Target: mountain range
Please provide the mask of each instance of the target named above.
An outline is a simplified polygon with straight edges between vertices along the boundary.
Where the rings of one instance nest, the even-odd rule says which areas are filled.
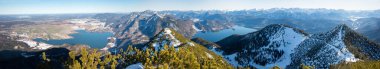
[[[115,38],[115,47],[105,52],[110,54],[99,56],[103,59],[109,58],[109,55],[116,55],[129,56],[125,58],[111,59],[121,64],[114,66],[117,68],[125,68],[131,65],[141,67],[147,65],[155,67],[165,66],[166,63],[169,66],[175,66],[175,63],[187,65],[204,66],[204,68],[220,68],[249,68],[268,69],[276,66],[281,68],[294,69],[298,68],[302,65],[312,66],[318,69],[327,69],[332,65],[350,62],[367,61],[376,61],[380,59],[380,51],[379,38],[376,31],[380,29],[379,10],[357,12],[353,11],[325,9],[306,9],[292,8],[288,9],[276,8],[275,9],[257,10],[259,9],[232,11],[222,11],[218,10],[200,11],[153,11],[133,12],[126,14],[119,14],[109,13],[97,14],[91,17],[106,22],[107,26],[111,27]],[[18,65],[27,67],[35,67],[46,62],[41,57],[42,52],[46,52],[54,67],[61,68],[65,68],[64,62],[68,59],[70,50],[62,48],[55,48],[39,51],[30,51],[22,48],[29,47],[24,43],[20,42],[8,36],[0,34],[0,44],[3,46],[0,49],[0,56],[5,56],[0,59],[1,64],[7,66],[0,66],[0,68],[11,68]],[[203,32],[215,32],[226,29],[232,28],[234,26],[241,26],[259,30],[250,33],[241,35],[235,34],[222,39],[216,42],[212,42],[199,38],[192,38],[196,33]],[[127,52],[135,55],[120,53],[123,49],[130,49],[130,47],[136,47],[133,52]],[[174,59],[157,60],[163,56],[168,56]],[[78,54],[73,56],[74,60],[82,56]],[[22,51],[8,51],[10,50],[24,50]],[[180,62],[185,61],[195,61],[193,62]],[[167,48],[174,48],[174,51]],[[120,48],[121,51],[114,51]],[[77,49],[74,45],[72,49]],[[108,67],[111,67],[111,63],[109,63]],[[10,62],[16,63],[6,64]],[[40,64],[32,64],[36,62]]]
[[[151,38],[156,37],[160,30],[166,28],[170,28],[174,31],[178,31],[179,34],[183,34],[186,39],[192,38],[195,33],[201,31],[208,32],[231,28],[233,26],[237,25],[261,30],[243,35],[232,35],[214,43],[198,38],[191,39],[195,42],[203,46],[221,56],[232,65],[236,67],[245,67],[268,68],[275,66],[278,66],[282,68],[297,68],[302,64],[316,67],[317,68],[327,68],[331,65],[346,62],[354,62],[364,60],[378,60],[378,55],[375,54],[379,48],[376,33],[370,31],[376,31],[378,28],[377,14],[378,10],[372,11],[365,11],[357,12],[341,10],[319,9],[299,9],[295,8],[287,9],[276,8],[278,9],[258,10],[222,11],[215,10],[211,11],[153,11],[135,12],[128,14],[125,16],[119,16],[119,21],[112,24],[115,28],[114,30],[118,39],[117,43],[118,47],[124,47],[131,45],[146,46],[146,44],[156,47],[157,44],[152,44]],[[173,41],[171,45],[177,46],[179,41]],[[154,39],[154,41],[161,40],[163,39]]]
[[[175,29],[165,28],[156,35],[145,45],[143,49],[149,48],[153,48],[154,50],[158,51],[165,46],[163,45],[174,46],[174,48],[191,49],[189,50],[200,49],[196,52],[205,51],[209,54],[213,54],[212,58],[213,57],[218,57],[218,55],[224,58],[224,60],[233,66],[238,67],[246,67],[257,68],[261,69],[270,68],[275,66],[279,66],[281,68],[286,68],[291,69],[298,68],[302,65],[314,66],[316,68],[320,68],[324,69],[329,67],[331,65],[348,62],[354,62],[366,60],[379,60],[379,55],[375,54],[380,50],[380,45],[372,41],[367,39],[367,37],[361,35],[347,26],[343,24],[337,26],[333,29],[327,32],[316,34],[311,34],[307,33],[302,30],[283,24],[273,24],[265,27],[258,31],[249,33],[244,35],[233,35],[214,43],[213,42],[209,42],[200,38],[195,38],[191,41],[174,30]],[[200,56],[197,57],[202,57],[209,56],[206,54],[198,53]],[[203,45],[205,47],[198,47]],[[196,47],[198,48],[189,48],[191,47]]]
[[[248,10],[226,11],[219,10],[197,11],[153,11],[149,10],[141,12],[133,12],[126,14],[121,14],[107,13],[94,15],[92,18],[96,18],[105,22],[113,28],[115,35],[118,39],[117,43],[118,47],[124,47],[128,45],[140,45],[145,43],[156,34],[164,27],[170,27],[189,38],[191,38],[196,32],[201,31],[205,32],[216,31],[232,28],[234,26],[241,26],[249,28],[259,29],[263,28],[268,25],[275,24],[285,24],[297,28],[304,30],[305,32],[315,34],[328,31],[338,25],[343,23],[354,30],[368,37],[378,43],[379,43],[377,35],[376,37],[372,31],[376,31],[379,26],[376,25],[379,24],[377,13],[379,12],[379,10],[367,11],[349,11],[345,10],[323,9],[312,9],[290,8],[286,9],[282,8],[275,8],[266,10],[254,9]]]
[[[380,45],[374,42],[359,34],[345,25],[340,25],[329,31],[324,33],[316,34],[310,34],[306,33],[301,30],[291,27],[287,25],[279,24],[275,24],[273,25],[269,25],[258,31],[243,35],[233,35],[216,42],[221,47],[210,49],[216,52],[221,53],[221,55],[229,61],[235,66],[250,66],[260,68],[269,68],[277,65],[282,68],[287,68],[291,69],[298,68],[302,64],[306,65],[315,66],[315,68],[327,68],[331,65],[346,62],[354,62],[362,60],[378,60],[378,54],[375,54],[380,50]]]
[[[149,48],[155,51],[159,51],[163,50],[165,46],[172,46],[177,50],[183,50],[195,53],[195,57],[199,57],[197,61],[203,63],[204,60],[209,60],[217,63],[223,66],[230,65],[236,67],[264,68],[270,68],[276,66],[283,68],[293,69],[301,66],[302,64],[324,69],[329,67],[330,65],[348,62],[353,62],[371,60],[379,60],[380,56],[377,52],[380,52],[380,45],[370,40],[343,24],[336,27],[328,32],[316,34],[309,34],[299,29],[283,24],[273,24],[265,27],[258,31],[242,35],[232,35],[219,41],[214,43],[200,38],[195,38],[191,40],[187,38],[183,35],[171,28],[164,28],[157,33],[154,37],[149,39],[149,41],[141,46],[141,51]],[[43,51],[49,53],[49,60],[54,60],[54,63],[60,64],[61,58],[57,58],[67,56],[67,49],[63,49],[66,53],[62,52],[55,54],[54,48]],[[32,59],[37,62],[42,61],[38,55],[42,52],[24,52],[24,55],[18,56],[12,56],[22,58],[22,60],[27,60]],[[12,60],[2,61],[0,62],[7,62],[17,60],[12,58]],[[5,56],[7,52],[1,52],[0,55]],[[29,53],[30,58],[24,56]],[[0,58],[3,59],[11,59],[9,58]],[[25,63],[31,63],[30,61]],[[12,67],[12,64],[8,65]],[[59,65],[55,67],[60,67]]]

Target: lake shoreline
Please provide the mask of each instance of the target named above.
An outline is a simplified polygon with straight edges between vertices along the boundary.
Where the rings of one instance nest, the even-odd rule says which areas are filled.
[[[248,28],[241,26],[234,26],[231,28],[218,31],[206,32],[204,32],[200,31],[195,34],[192,38],[201,38],[207,40],[207,41],[216,42],[222,39],[231,35],[238,34],[240,35],[245,34],[252,32],[257,31],[257,29]]]
[[[92,48],[96,48],[100,49],[106,47],[106,46],[108,42],[108,38],[112,36],[113,34],[110,32],[91,32],[84,30],[76,30],[77,33],[71,34],[69,35],[73,37],[74,38],[67,39],[51,40],[53,39],[48,40],[40,39],[42,38],[37,38],[33,39],[33,41],[47,43],[47,44],[56,45],[68,44],[71,45],[81,44],[90,46]]]

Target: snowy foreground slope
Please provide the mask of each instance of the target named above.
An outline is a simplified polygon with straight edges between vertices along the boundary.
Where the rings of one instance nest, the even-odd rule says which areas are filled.
[[[129,66],[124,69],[144,69],[144,67],[142,63],[138,63],[130,65]]]
[[[363,36],[353,36],[358,34],[345,25],[340,25],[332,30],[325,33],[317,34],[308,34],[302,31],[283,24],[274,24],[266,27],[259,31],[250,33],[245,35],[233,35],[215,43],[221,46],[220,48],[211,48],[211,50],[222,56],[234,66],[239,67],[243,67],[247,66],[254,67],[261,69],[266,69],[277,65],[282,68],[286,68],[291,69],[298,68],[302,64],[313,66],[317,68],[328,68],[329,65],[336,64],[344,62],[355,62],[361,59],[378,60],[378,55],[373,52],[379,52],[380,46],[377,44],[372,43]],[[363,58],[355,57],[356,55],[360,55],[361,53],[367,55],[361,55],[370,58]],[[362,38],[360,39],[350,39],[352,38]],[[352,51],[356,51],[353,54]]]

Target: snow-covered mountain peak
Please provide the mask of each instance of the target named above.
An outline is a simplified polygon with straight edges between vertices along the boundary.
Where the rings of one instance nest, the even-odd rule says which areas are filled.
[[[317,68],[328,68],[329,65],[336,64],[343,62],[355,62],[363,58],[358,57],[356,56],[370,57],[370,59],[377,59],[378,55],[370,51],[378,51],[379,46],[371,42],[364,37],[360,35],[346,25],[342,24],[337,26],[333,29],[327,32],[319,34],[315,34],[309,35],[301,30],[285,25],[277,24],[273,25],[269,25],[258,31],[254,32],[244,35],[238,35],[230,36],[216,43],[222,47],[218,49],[222,51],[215,51],[216,49],[210,49],[215,52],[219,53],[223,53],[224,58],[229,61],[232,65],[237,66],[250,66],[255,67],[261,69],[267,69],[276,65],[282,68],[288,68],[292,69],[297,68],[302,64],[313,66]],[[362,54],[368,54],[368,56]]]
[[[276,35],[281,35],[285,34],[283,35],[288,34],[284,32],[293,32],[297,34],[304,35],[302,36],[306,36],[308,35],[301,30],[297,29],[296,29],[287,25],[281,24],[271,24],[273,25],[269,25],[260,30],[260,31],[251,33],[245,37],[248,37],[254,35],[258,35],[264,37],[268,37]]]
[[[260,68],[268,68],[272,67],[276,65],[281,67],[284,68],[291,63],[291,58],[290,54],[294,53],[294,48],[295,48],[308,37],[307,34],[299,30],[286,25],[280,24],[272,24],[274,25],[269,25],[262,29],[258,31],[254,32],[244,35],[232,36],[230,37],[217,42],[219,44],[224,48],[224,52],[236,53],[235,59],[232,61],[236,61],[240,64],[237,66],[252,66]],[[237,47],[241,47],[241,50],[230,51],[226,50],[226,48],[230,48],[230,46]],[[228,40],[230,39],[234,39],[232,41]]]
[[[350,28],[346,25],[342,24],[343,25],[339,25],[330,31],[320,34],[316,34],[312,36],[308,39],[301,43],[299,47],[295,49],[297,53],[291,55],[294,57],[293,62],[296,65],[300,65],[296,63],[298,62],[302,62],[302,64],[315,66],[317,68],[328,68],[328,66],[333,64],[337,64],[341,62],[355,62],[359,60],[357,57],[356,59],[354,54],[350,52],[345,41],[346,36],[347,32],[350,32]]]
[[[302,41],[306,39],[306,34],[302,34],[302,32],[289,26],[278,24],[280,25],[272,25],[268,26],[266,30],[263,31],[273,31],[271,32],[267,32],[271,34],[266,35],[266,40],[267,38],[268,44],[266,45],[255,45],[255,43],[250,44],[248,44],[252,46],[250,47],[261,46],[260,48],[247,49],[247,50],[251,50],[251,52],[256,53],[254,52],[258,53],[258,56],[249,58],[254,60],[254,62],[251,62],[250,65],[260,68],[268,68],[277,65],[280,67],[284,68],[291,63],[291,58],[290,54],[294,53],[294,48],[296,48]],[[259,34],[255,36],[262,36],[265,34]]]

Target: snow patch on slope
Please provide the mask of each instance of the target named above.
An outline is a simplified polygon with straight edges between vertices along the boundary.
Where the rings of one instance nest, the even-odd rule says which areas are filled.
[[[192,25],[192,29],[193,28],[197,31],[203,31],[199,29],[194,25]]]
[[[133,64],[126,67],[125,69],[144,69],[142,63],[135,63],[137,64]]]
[[[31,40],[26,39],[22,39],[20,40],[16,40],[19,41],[23,42],[27,44],[29,44],[27,45],[33,49],[44,50],[49,48],[53,46],[54,45],[47,44],[42,42],[38,42]]]
[[[282,56],[273,63],[269,63],[264,66],[257,64],[254,62],[250,62],[250,65],[257,67],[260,69],[263,68],[270,68],[276,65],[282,68],[284,68],[290,64],[291,62],[291,55],[289,55],[295,52],[293,51],[300,43],[306,39],[306,36],[302,35],[299,33],[298,33],[291,28],[289,28],[285,27],[283,30],[279,31],[274,35],[269,38],[270,42],[268,45],[268,46],[262,48],[259,50],[263,50],[267,48],[274,43],[279,43],[279,47],[275,48],[278,50],[282,50],[284,53]],[[263,55],[261,56],[274,57],[271,55]],[[265,54],[270,54],[270,52],[266,53],[262,53]]]
[[[206,52],[205,52],[208,57],[209,58],[213,59],[213,56],[210,54]]]
[[[187,44],[189,44],[191,46],[195,46],[194,43],[191,42],[187,42]]]
[[[226,60],[232,65],[237,67],[238,66],[242,66],[238,63],[239,62],[235,60],[235,59],[237,55],[237,53],[233,53],[235,54],[225,55],[223,55],[224,59]]]
[[[192,18],[194,19],[190,19],[194,22],[199,22],[201,20],[197,18]]]
[[[108,37],[107,39],[109,40],[106,46],[100,50],[106,51],[110,49],[111,48],[116,47],[116,38],[114,37]]]
[[[232,54],[228,55],[223,55],[223,51],[221,51],[215,50],[218,48],[214,47],[210,50],[212,51],[216,54],[222,56],[224,59],[225,60],[233,66],[237,66],[235,67],[240,66],[242,66],[237,63],[239,62],[235,60],[235,59],[237,55],[237,53]]]
[[[165,28],[164,31],[158,34],[157,38],[153,39],[156,41],[157,41],[159,42],[155,42],[154,41],[153,46],[156,50],[158,50],[166,44],[169,46],[173,46],[176,47],[180,45],[181,43],[172,33],[172,32],[169,28]]]
[[[343,31],[343,27],[341,27],[341,29],[338,34],[337,40],[333,41],[333,45],[336,46],[334,47],[339,46],[333,50],[339,51],[338,52],[338,55],[336,56],[338,56],[343,60],[347,62],[355,62],[360,59],[355,58],[355,56],[350,52],[349,51],[346,47],[343,41],[344,30],[343,32],[342,29]]]
[[[269,41],[269,44],[260,48],[261,49],[245,49],[244,52],[249,52],[246,50],[250,50],[251,52],[255,52],[259,53],[259,54],[255,56],[251,56],[248,58],[249,60],[238,58],[240,53],[235,53],[227,55],[223,55],[223,51],[218,51],[217,48],[212,48],[211,51],[212,51],[219,55],[222,55],[224,59],[226,60],[232,65],[236,67],[247,66],[244,64],[239,64],[238,60],[239,61],[241,61],[245,63],[248,63],[249,66],[253,66],[258,68],[261,69],[268,69],[276,65],[282,68],[286,68],[286,66],[290,65],[292,61],[291,54],[294,53],[294,49],[302,42],[308,37],[298,32],[297,32],[292,28],[285,27],[281,27],[281,28],[279,31],[275,32],[275,34],[268,37]],[[284,52],[281,56],[279,59],[274,58],[273,50],[272,52],[268,51],[263,51],[268,49],[272,49],[282,51]],[[265,60],[274,60],[276,61],[266,63],[264,66],[254,62],[254,59]],[[244,37],[246,38],[250,38],[252,36],[250,35],[248,36]],[[247,44],[250,45],[255,45],[253,44]],[[266,58],[264,59],[259,59],[261,58]],[[239,56],[243,56],[245,55],[241,55]],[[261,37],[265,38],[264,36]],[[256,35],[259,36],[261,35]]]
[[[312,55],[307,57],[299,56],[298,57],[303,57],[301,58],[300,58],[303,64],[304,63],[306,65],[312,65],[316,67],[317,68],[327,68],[332,64],[337,64],[344,61],[347,62],[355,62],[361,59],[355,58],[355,56],[349,51],[344,43],[343,39],[345,32],[343,29],[343,27],[342,27],[335,28],[337,29],[331,32],[328,32],[327,36],[328,35],[333,35],[330,37],[331,36],[326,37],[324,37],[328,39],[323,39],[321,40],[317,38],[314,38],[310,41],[313,42],[322,42],[317,44],[326,44],[318,47],[322,47],[320,49],[316,50],[315,49],[315,54],[310,54]],[[312,47],[307,50],[308,51],[310,51],[311,48],[318,48],[316,47]],[[324,40],[330,40],[328,41],[324,42],[326,41]],[[298,56],[294,56],[296,57]],[[329,39],[330,38],[332,39]]]

